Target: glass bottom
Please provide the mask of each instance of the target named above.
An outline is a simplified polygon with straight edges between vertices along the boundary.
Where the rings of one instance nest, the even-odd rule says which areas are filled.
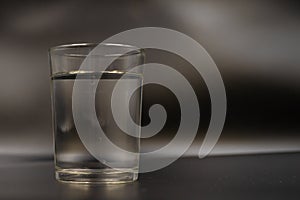
[[[113,169],[59,169],[58,171],[57,169],[55,174],[58,181],[70,183],[96,184],[114,184],[132,182],[138,179],[138,172],[128,171],[124,171]]]

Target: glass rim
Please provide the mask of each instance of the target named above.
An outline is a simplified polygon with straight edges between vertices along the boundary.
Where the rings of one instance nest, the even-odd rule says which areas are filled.
[[[140,55],[144,53],[144,49],[131,45],[127,44],[115,43],[94,43],[85,42],[81,43],[72,43],[59,45],[49,48],[48,51],[51,55],[61,56],[70,57],[85,57],[89,56],[106,57],[125,57],[129,56]],[[63,51],[79,48],[84,48],[91,47],[95,48],[99,45],[106,47],[114,47],[125,48],[129,50],[127,53],[111,53],[105,54],[89,55],[90,52],[84,53],[67,53]]]

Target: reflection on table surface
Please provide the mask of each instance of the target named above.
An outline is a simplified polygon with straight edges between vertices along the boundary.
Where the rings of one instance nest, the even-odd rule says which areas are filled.
[[[210,157],[201,160],[195,157],[185,158],[180,159],[171,165],[161,170],[151,173],[141,174],[137,182],[127,184],[111,185],[84,185],[60,183],[54,179],[54,167],[52,159],[22,160],[14,160],[10,162],[5,159],[1,159],[0,170],[0,199],[90,199],[186,199],[275,199],[289,199],[297,197],[298,191],[300,184],[300,153],[292,154],[280,154],[258,155],[244,156]]]

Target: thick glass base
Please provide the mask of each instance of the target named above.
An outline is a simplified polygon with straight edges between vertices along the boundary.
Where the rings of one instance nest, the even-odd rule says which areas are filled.
[[[114,184],[132,182],[138,179],[138,172],[128,171],[124,171],[113,169],[58,169],[60,170],[56,170],[56,178],[58,181],[72,183],[94,184]]]

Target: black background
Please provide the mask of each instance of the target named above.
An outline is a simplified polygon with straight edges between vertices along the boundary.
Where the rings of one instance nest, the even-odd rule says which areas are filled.
[[[228,109],[225,127],[219,142],[211,154],[225,154],[294,151],[299,150],[299,100],[300,28],[299,2],[293,1],[187,1],[25,1],[2,1],[0,8],[0,64],[1,68],[0,87],[0,111],[1,154],[10,155],[52,155],[51,113],[49,71],[47,52],[48,48],[59,44],[85,42],[99,42],[114,34],[133,28],[151,26],[170,28],[187,34],[204,46],[216,63],[223,78],[227,93]],[[204,135],[209,122],[210,112],[210,103],[207,89],[200,75],[196,74],[186,62],[173,55],[153,50],[147,50],[147,61],[155,61],[170,65],[183,73],[194,87],[199,100],[201,112],[201,120],[199,132],[195,142],[195,148],[190,150],[186,155],[195,155]],[[156,144],[150,149],[155,149],[169,141],[175,135],[178,122],[178,103],[167,90],[161,87],[149,86],[144,89],[144,99],[143,124],[148,123],[147,108],[154,103],[162,103],[169,112],[169,121],[164,130],[144,145]]]

